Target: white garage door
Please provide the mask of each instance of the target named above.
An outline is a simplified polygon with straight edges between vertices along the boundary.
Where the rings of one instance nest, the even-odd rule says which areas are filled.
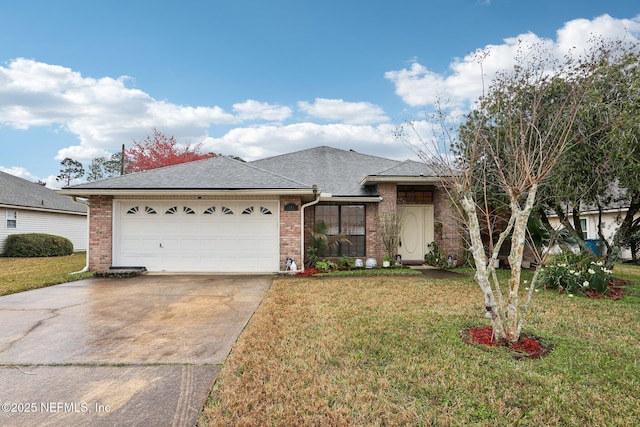
[[[277,201],[174,201],[119,201],[115,204],[114,245],[114,266],[143,266],[153,272],[271,272],[279,270],[279,210]]]

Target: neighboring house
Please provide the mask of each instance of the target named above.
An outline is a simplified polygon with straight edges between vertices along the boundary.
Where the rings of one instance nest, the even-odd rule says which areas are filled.
[[[71,197],[59,195],[54,191],[43,186],[0,171],[0,235],[0,254],[4,252],[4,247],[7,236],[15,234],[40,233],[52,234],[67,238],[72,242],[76,251],[83,251],[87,249],[87,211],[85,207],[73,202]]]
[[[224,157],[217,157],[74,186],[61,190],[62,194],[86,197],[90,200],[90,236],[89,265],[94,272],[112,267],[140,266],[152,271],[183,272],[271,272],[283,270],[285,261],[290,256],[301,269],[313,224],[322,221],[329,226],[329,233],[347,235],[353,244],[341,244],[329,255],[383,259],[384,249],[377,231],[376,217],[380,211],[393,210],[402,202],[404,213],[404,228],[398,252],[404,261],[422,261],[428,244],[435,240],[441,248],[461,259],[461,243],[458,228],[439,180],[425,164],[412,161],[399,161],[328,147],[318,147],[246,163]]]
[[[597,243],[601,240],[598,233],[599,215],[600,215],[597,209],[586,207],[580,214],[581,227],[583,232],[583,237],[594,250],[596,245],[600,248],[600,255],[606,254],[606,247],[601,243]],[[618,229],[620,223],[625,216],[628,210],[624,202],[614,202],[608,207],[603,209],[601,218],[603,234],[608,242],[612,242],[615,233]],[[552,226],[557,229],[561,227],[560,221],[557,215],[549,215],[549,221]],[[631,251],[625,248],[620,254],[622,259],[632,259]],[[569,214],[569,221],[573,224],[574,220],[573,215]]]

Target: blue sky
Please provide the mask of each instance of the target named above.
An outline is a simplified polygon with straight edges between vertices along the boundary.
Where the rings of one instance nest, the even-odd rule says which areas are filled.
[[[417,0],[379,1],[364,0],[320,1],[293,0],[125,1],[25,0],[0,2],[0,170],[32,180],[45,179],[53,189],[62,158],[71,157],[88,164],[93,157],[112,153],[149,135],[153,126],[183,143],[201,143],[204,151],[240,156],[249,160],[322,145],[327,145],[398,159],[413,158],[413,153],[392,135],[396,126],[432,107],[437,95],[451,100],[453,105],[464,110],[479,93],[481,86],[480,71],[469,55],[478,50],[492,52],[484,68],[487,74],[512,65],[517,38],[543,42],[561,53],[569,45],[580,48],[592,34],[638,39],[640,35],[640,5],[628,0],[592,1],[449,0],[437,1]]]

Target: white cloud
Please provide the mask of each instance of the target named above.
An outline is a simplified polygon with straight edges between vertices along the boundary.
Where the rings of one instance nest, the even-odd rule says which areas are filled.
[[[233,105],[238,115],[226,112],[220,106],[184,106],[153,98],[143,91],[126,87],[127,77],[115,78],[107,77],[97,79],[86,77],[68,68],[44,63],[29,59],[20,58],[11,61],[5,66],[0,66],[0,124],[16,129],[25,129],[42,126],[56,127],[77,136],[80,144],[60,149],[56,157],[57,161],[69,157],[82,161],[117,150],[123,142],[142,139],[155,127],[181,141],[185,135],[204,138],[210,126],[235,124],[250,118],[260,118],[268,120],[281,120],[289,115],[291,111],[288,107],[279,107],[251,100],[244,103]]]
[[[414,107],[426,107],[442,101],[454,107],[469,105],[483,93],[483,74],[485,86],[499,71],[512,68],[518,56],[522,57],[538,47],[549,52],[557,58],[562,58],[567,52],[573,52],[578,55],[588,50],[590,41],[598,38],[611,39],[619,39],[636,42],[640,40],[640,15],[632,19],[615,19],[608,15],[603,15],[592,20],[578,19],[567,22],[558,32],[556,41],[539,37],[531,32],[504,39],[504,43],[499,45],[488,45],[450,63],[450,73],[440,74],[432,71],[426,66],[414,61],[410,67],[386,72],[384,77],[394,83],[396,92],[407,105]],[[483,58],[481,66],[478,58]]]
[[[29,181],[34,182],[38,181],[39,179],[33,175],[26,169],[22,167],[13,167],[9,168],[0,166],[0,171],[22,178]]]
[[[298,102],[298,108],[313,117],[325,120],[336,121],[356,125],[365,125],[388,122],[389,118],[384,114],[384,110],[379,106],[366,102],[346,102],[341,99],[330,99],[316,98],[313,103],[302,101]]]
[[[241,103],[237,103],[233,105],[233,110],[238,113],[238,117],[242,120],[263,120],[280,122],[290,117],[292,113],[291,108],[285,106],[273,105],[266,103],[262,103],[251,99]]]
[[[394,125],[382,124],[375,126],[361,126],[345,124],[336,124],[322,125],[308,122],[285,125],[266,125],[251,127],[240,127],[233,129],[220,138],[206,138],[203,145],[205,150],[220,153],[239,156],[246,160],[254,160],[270,156],[323,145],[328,145],[345,149],[351,149],[373,155],[379,155],[391,158],[405,159],[412,155],[393,137]]]
[[[640,34],[640,14],[632,19],[616,19],[606,14],[592,20],[582,19],[578,19],[567,22],[557,33],[557,46],[560,53],[567,53],[573,49],[578,54],[585,52],[586,48],[594,37],[614,40],[633,41],[638,42]]]

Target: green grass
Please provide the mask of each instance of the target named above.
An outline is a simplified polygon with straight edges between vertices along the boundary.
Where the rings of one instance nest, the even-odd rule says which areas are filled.
[[[635,426],[640,416],[640,298],[633,295],[619,301],[572,298],[550,291],[537,292],[525,332],[535,334],[554,344],[554,351],[540,360],[515,360],[502,348],[482,349],[464,344],[459,334],[466,325],[485,325],[482,294],[469,275],[451,281],[408,277],[378,277],[341,280],[333,278],[315,279],[277,278],[226,361],[199,420],[199,425],[375,425],[546,425]],[[623,273],[638,281],[640,268],[634,266]]]
[[[424,275],[420,271],[407,268],[384,268],[380,269],[360,269],[336,271],[325,273],[319,273],[313,276],[315,277],[362,277],[385,276],[420,276]]]
[[[10,258],[0,257],[0,295],[10,294],[90,277],[93,276],[91,272],[74,275],[68,274],[80,270],[85,266],[86,256],[85,252],[79,252],[69,256],[38,258]]]

